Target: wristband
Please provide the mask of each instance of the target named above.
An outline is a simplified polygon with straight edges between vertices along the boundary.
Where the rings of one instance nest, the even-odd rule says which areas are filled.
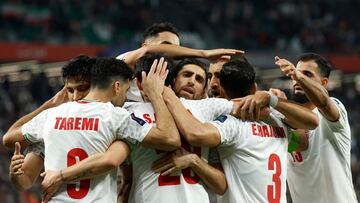
[[[270,94],[270,97],[269,106],[273,108],[277,108],[276,107],[278,103],[278,97],[274,95]]]

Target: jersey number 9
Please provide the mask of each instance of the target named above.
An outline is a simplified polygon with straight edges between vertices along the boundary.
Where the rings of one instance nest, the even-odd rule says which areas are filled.
[[[67,193],[69,196],[70,197],[74,199],[80,199],[84,198],[87,194],[89,190],[90,186],[90,179],[84,179],[86,180],[81,180],[80,183],[79,187],[77,189],[77,184],[67,184]],[[67,166],[69,167],[76,164],[77,158],[80,161],[88,157],[88,155],[83,149],[79,148],[74,148],[70,150],[67,155]]]

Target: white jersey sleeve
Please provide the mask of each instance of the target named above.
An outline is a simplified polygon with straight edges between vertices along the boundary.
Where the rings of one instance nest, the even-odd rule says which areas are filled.
[[[129,90],[127,91],[126,96],[127,94],[127,99],[133,101],[139,102],[143,102],[143,100],[139,89],[136,83],[136,81],[135,79],[131,81]],[[124,61],[126,63],[127,63],[124,58],[129,52],[126,52],[116,57],[116,59]]]
[[[331,98],[331,99],[336,106],[339,112],[339,118],[337,121],[333,122],[326,119],[324,119],[325,124],[326,123],[333,133],[327,134],[328,135],[328,139],[334,141],[341,152],[343,154],[350,154],[349,150],[351,147],[351,136],[350,129],[348,121],[348,117],[347,112],[344,106],[339,100],[335,98]]]
[[[221,115],[215,120],[209,123],[215,126],[218,130],[220,135],[221,141],[221,145],[229,145],[233,143],[236,139],[240,139],[243,137],[241,136],[237,136],[240,135],[239,128],[239,120],[236,118],[230,115]]]
[[[205,120],[210,121],[214,120],[214,119],[223,114],[230,114],[232,110],[233,106],[233,102],[225,99],[215,98],[210,98],[199,100],[189,100],[182,98],[181,97],[181,102],[186,106],[191,106],[192,109],[196,109],[201,112]]]
[[[120,107],[116,108],[115,115],[113,120],[115,127],[118,140],[119,139],[125,139],[131,143],[136,144],[134,143],[142,142],[142,141],[149,132],[151,130],[152,126],[147,123],[142,119],[138,117],[136,117],[134,113],[130,113],[124,109]]]
[[[46,111],[43,111],[21,127],[21,131],[27,141],[31,143],[36,143],[42,141],[43,141],[43,136],[41,132],[42,132],[43,126],[47,119],[47,117],[49,110],[44,110]]]
[[[121,60],[123,60],[125,56],[128,52],[126,52],[116,57],[116,59]]]

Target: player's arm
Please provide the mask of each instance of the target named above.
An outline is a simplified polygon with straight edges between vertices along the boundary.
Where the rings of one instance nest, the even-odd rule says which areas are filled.
[[[44,178],[42,185],[44,192],[44,200],[45,202],[50,199],[57,190],[61,184],[72,181],[77,181],[92,178],[104,174],[117,167],[124,161],[129,154],[130,150],[127,144],[123,141],[117,140],[111,144],[106,152],[94,154],[90,156],[76,164],[61,170],[57,171],[47,170],[41,174]]]
[[[15,187],[18,191],[23,191],[28,189],[33,186],[33,185],[40,173],[43,167],[43,158],[38,155],[34,153],[29,153],[24,157],[21,153],[20,151],[21,147],[19,143],[15,143],[15,149],[13,157],[12,157],[9,169],[9,176],[11,181]]]
[[[165,156],[155,162],[152,168],[155,172],[159,172],[163,176],[168,175],[176,171],[179,171],[186,168],[190,167],[200,178],[211,190],[217,194],[221,195],[225,193],[227,189],[227,184],[225,176],[222,168],[217,168],[210,165],[203,160],[196,154],[187,152],[185,149],[182,148],[172,153]]]
[[[106,152],[102,153],[97,153],[90,156],[76,164],[61,170],[58,172],[56,182],[63,182],[76,181],[95,177],[96,176],[101,175],[119,166],[126,158],[129,154],[130,150],[127,144],[123,141],[117,140],[111,144]],[[42,175],[46,177],[47,171],[45,171]],[[48,180],[44,179],[43,183]]]
[[[213,125],[206,123],[202,123],[190,114],[182,104],[178,97],[174,93],[169,87],[165,87],[164,92],[164,99],[167,106],[177,125],[178,129],[183,137],[190,145],[197,146],[207,146],[212,147],[216,146],[220,144],[220,136],[218,130]]]
[[[317,115],[308,109],[297,104],[291,101],[278,98],[279,101],[275,108],[277,110],[285,116],[284,122],[288,125],[294,128],[307,129],[314,129],[318,126],[319,122],[319,119]]]
[[[152,128],[141,143],[143,146],[148,147],[154,148],[167,151],[171,151],[175,150],[180,147],[181,143],[180,140],[180,136],[173,117],[171,115],[163,99],[162,93],[163,93],[164,84],[168,71],[166,70],[167,64],[162,57],[157,64],[157,60],[155,60],[147,76],[143,71],[142,78],[142,86],[145,93],[148,97],[152,104],[154,111],[157,116],[157,126]]]
[[[122,55],[118,56],[117,59],[121,59],[122,60],[132,69],[134,69],[135,62],[140,58],[147,53],[147,48],[144,46],[135,50],[127,52]]]
[[[11,126],[3,137],[3,145],[9,148],[13,148],[15,143],[15,142],[19,142],[22,146],[26,146],[28,143],[24,138],[22,133],[21,131],[21,127],[40,113],[45,110],[59,105],[60,104],[65,102],[68,100],[67,95],[66,89],[65,87],[59,91],[54,97],[47,101],[42,105],[38,108],[32,112],[26,115],[19,119]]]
[[[257,91],[254,95],[250,95],[240,99],[239,106],[240,106],[238,114],[241,118],[245,119],[246,115],[250,115],[250,118],[253,119],[258,120],[260,116],[260,109],[266,107],[271,106],[285,116],[285,123],[294,128],[309,129],[313,129],[317,127],[319,123],[319,119],[318,119],[317,115],[308,109],[288,100],[280,98],[270,94],[266,91]]]
[[[308,99],[317,107],[327,120],[332,121],[336,121],[339,119],[340,115],[339,111],[336,106],[334,102],[330,98],[328,92],[325,87],[318,83],[313,82],[311,79],[296,69],[292,63],[285,59],[280,59],[279,57],[275,57],[275,62],[286,75],[290,77],[298,83],[304,91]]]
[[[229,55],[242,54],[244,53],[244,51],[233,49],[220,49],[202,50],[189,48],[177,45],[169,44],[160,44],[156,45],[149,45],[143,46],[136,50],[128,52],[121,59],[131,67],[133,67],[137,59],[138,59],[147,53],[162,53],[168,56],[173,58],[186,57],[213,58],[218,58],[225,55]]]

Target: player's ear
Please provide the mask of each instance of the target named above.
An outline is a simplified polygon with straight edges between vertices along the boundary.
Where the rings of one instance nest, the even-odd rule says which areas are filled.
[[[321,81],[322,87],[323,85],[326,89],[327,88],[329,81],[329,79],[325,77],[323,77]]]
[[[113,84],[113,91],[117,93],[118,92],[121,90],[121,82],[119,81],[115,81]]]
[[[140,90],[142,91],[143,89],[140,81],[136,78],[135,79],[137,86],[139,89]]]

